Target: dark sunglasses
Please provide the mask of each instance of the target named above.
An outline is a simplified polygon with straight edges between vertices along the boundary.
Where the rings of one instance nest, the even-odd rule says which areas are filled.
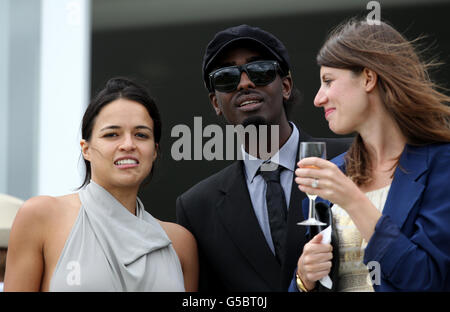
[[[213,90],[229,93],[230,92],[235,91],[240,82],[242,72],[245,72],[251,81],[257,86],[264,86],[269,84],[275,80],[277,73],[282,71],[277,61],[269,61],[263,60],[252,62],[238,66],[223,67],[214,71],[209,74],[210,84]]]

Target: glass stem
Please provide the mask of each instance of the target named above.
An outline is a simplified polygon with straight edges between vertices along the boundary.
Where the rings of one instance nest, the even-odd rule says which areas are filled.
[[[311,205],[310,209],[311,213],[311,217],[314,219],[316,219],[315,206],[315,199],[311,199]]]
[[[309,208],[308,219],[312,219],[313,217],[313,204],[314,200],[311,198],[310,197],[309,204]]]

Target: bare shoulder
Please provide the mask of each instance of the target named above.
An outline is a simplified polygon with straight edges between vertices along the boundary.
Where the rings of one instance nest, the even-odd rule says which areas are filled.
[[[47,218],[52,212],[55,208],[57,204],[57,200],[55,197],[47,196],[38,196],[30,198],[26,201],[19,210],[17,214],[17,218],[24,219],[31,219],[37,221],[46,220]]]
[[[5,278],[5,289],[19,291],[36,291],[40,289],[48,289],[48,285],[45,284],[53,270],[74,220],[74,216],[78,211],[80,206],[76,207],[79,200],[77,193],[60,197],[44,196],[39,196],[28,199],[19,209],[13,223],[10,234],[8,246],[7,267]]]
[[[36,221],[42,220],[48,220],[52,217],[61,213],[64,213],[64,209],[60,209],[63,207],[74,207],[79,200],[77,194],[71,194],[69,195],[61,196],[57,197],[47,196],[39,196],[33,197],[27,200],[18,211],[18,217],[25,218],[32,218]]]
[[[158,220],[158,221],[172,242],[173,247],[179,257],[183,268],[190,266],[197,267],[197,244],[195,239],[193,235],[187,229],[180,225],[175,223],[169,222],[164,222]]]
[[[34,251],[38,254],[42,248],[45,240],[47,229],[52,227],[49,220],[56,203],[55,198],[48,196],[37,196],[27,200],[19,209],[14,220],[11,230],[8,249],[11,249],[13,255],[15,250],[20,251],[21,255],[23,249]]]
[[[44,241],[50,234],[50,238],[57,230],[70,226],[78,213],[80,205],[78,194],[72,194],[58,197],[46,196],[38,196],[28,199],[19,209],[14,221],[12,231],[25,234],[30,233],[36,233],[36,238],[40,237]]]
[[[183,258],[188,257],[193,253],[197,253],[197,244],[195,239],[191,232],[182,226],[178,224],[170,222],[164,222],[158,220],[158,221],[172,242],[172,244],[179,257],[183,260]]]
[[[187,229],[180,225],[175,223],[158,221],[172,242],[173,247],[178,255],[183,272],[186,291],[197,291],[198,287],[198,278],[199,270],[198,257],[197,244],[194,237]]]
[[[158,220],[159,223],[171,240],[176,242],[180,240],[194,240],[193,236],[187,229],[180,225],[172,222],[166,222]]]

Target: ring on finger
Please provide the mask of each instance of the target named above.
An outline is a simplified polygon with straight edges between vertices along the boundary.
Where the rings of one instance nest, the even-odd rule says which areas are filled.
[[[311,186],[314,188],[317,188],[319,184],[319,180],[318,179],[314,179],[312,183],[311,182]]]

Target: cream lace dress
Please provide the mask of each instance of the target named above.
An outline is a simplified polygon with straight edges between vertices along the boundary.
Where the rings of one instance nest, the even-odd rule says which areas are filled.
[[[374,291],[368,269],[363,263],[364,253],[367,243],[362,237],[359,231],[346,211],[337,205],[332,205],[332,210],[334,222],[336,227],[339,239],[339,250],[340,258],[338,291],[345,292],[370,292]],[[372,191],[366,193],[366,195],[375,207],[381,212],[386,201],[390,186],[389,185],[380,189]]]

